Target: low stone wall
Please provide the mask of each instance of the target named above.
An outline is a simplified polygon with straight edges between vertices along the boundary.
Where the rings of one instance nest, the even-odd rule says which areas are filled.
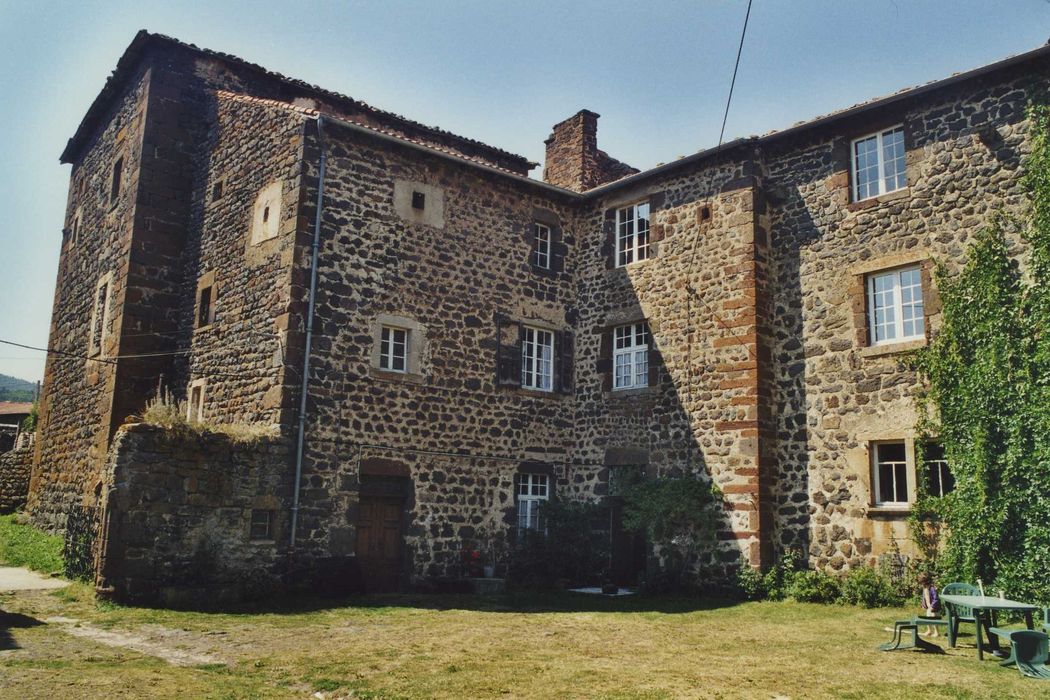
[[[22,448],[0,453],[0,513],[8,513],[24,506],[26,502],[33,458],[33,452],[31,444]]]
[[[97,581],[100,589],[116,600],[196,607],[266,596],[284,584],[292,483],[291,450],[286,441],[275,437],[242,443],[222,434],[167,430],[141,424],[122,426],[111,448],[101,496],[104,512],[98,544]]]

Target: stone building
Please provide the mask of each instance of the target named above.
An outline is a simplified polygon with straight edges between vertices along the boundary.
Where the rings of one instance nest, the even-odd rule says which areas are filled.
[[[918,385],[904,353],[925,343],[940,321],[931,263],[960,264],[969,238],[999,206],[1015,211],[1024,204],[1017,176],[1029,143],[1025,107],[1045,94],[1050,48],[1046,47],[758,137],[744,138],[641,172],[597,149],[597,114],[584,110],[552,128],[542,181],[529,178],[528,160],[232,58],[143,31],[133,41],[61,156],[72,170],[53,316],[48,360],[28,507],[37,524],[60,531],[72,512],[91,514],[98,582],[131,599],[194,586],[233,587],[246,570],[280,581],[320,571],[381,590],[459,574],[461,545],[485,533],[534,526],[543,499],[603,499],[617,469],[711,479],[720,489],[718,538],[706,557],[711,571],[767,565],[787,548],[804,550],[813,566],[839,571],[908,545],[905,517],[920,474],[929,473],[939,489],[952,486],[944,463],[915,464],[913,396]],[[189,417],[217,424],[275,425],[275,437],[245,445],[218,435],[185,436],[134,423],[160,389],[185,398]]]

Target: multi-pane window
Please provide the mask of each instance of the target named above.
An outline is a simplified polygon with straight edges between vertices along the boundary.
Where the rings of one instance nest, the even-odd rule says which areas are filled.
[[[253,509],[251,513],[250,530],[250,540],[270,540],[274,539],[273,527],[274,515],[274,510],[257,509]]]
[[[926,484],[929,495],[936,497],[940,497],[954,490],[955,484],[954,478],[950,471],[944,452],[944,448],[941,443],[929,442],[924,445],[924,462],[926,477]]]
[[[898,190],[907,186],[905,164],[904,130],[900,125],[853,141],[852,157],[853,163],[854,202]]]
[[[380,369],[401,372],[407,372],[407,358],[409,337],[409,330],[388,326],[383,326],[381,330],[380,347]]]
[[[614,390],[642,387],[648,386],[648,359],[649,333],[645,323],[636,323],[614,328],[614,347],[613,351],[614,369]]]
[[[519,529],[543,531],[545,527],[542,522],[540,509],[542,504],[549,499],[549,476],[540,474],[520,474],[518,478],[517,497],[517,525]]]
[[[919,267],[908,267],[881,273],[873,274],[868,277],[868,306],[870,326],[871,345],[923,338],[925,333],[925,324],[921,275]]]
[[[616,266],[622,266],[648,258],[649,244],[649,202],[644,202],[618,209],[616,213]]]
[[[904,505],[908,503],[907,466],[906,450],[904,441],[897,442],[881,442],[873,443],[872,450],[873,491],[876,505]]]
[[[553,372],[554,332],[525,326],[522,329],[522,374],[521,383],[522,387],[544,391],[553,391]]]
[[[534,266],[543,269],[550,269],[551,245],[552,236],[550,227],[536,222],[534,225],[534,234],[533,255],[532,262]]]

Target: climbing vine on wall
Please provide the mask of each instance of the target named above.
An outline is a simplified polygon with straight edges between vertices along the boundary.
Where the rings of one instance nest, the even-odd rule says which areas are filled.
[[[1050,601],[1050,438],[1050,109],[1042,107],[1030,109],[1033,148],[1027,161],[1024,182],[1029,199],[1029,211],[1022,220],[999,213],[971,244],[964,269],[958,275],[938,267],[936,277],[943,306],[943,324],[929,346],[917,354],[917,366],[928,382],[928,392],[920,402],[919,435],[938,435],[956,482],[955,491],[937,499],[929,494],[925,471],[920,470],[918,503],[911,518],[917,543],[936,559],[943,580],[985,581],[1019,599]],[[1008,235],[1017,231],[1028,243],[1029,275],[1022,274],[1008,244]]]

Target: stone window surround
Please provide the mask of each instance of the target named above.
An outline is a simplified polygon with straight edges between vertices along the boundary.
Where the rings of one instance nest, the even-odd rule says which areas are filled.
[[[96,285],[95,292],[91,299],[92,307],[91,323],[89,327],[88,348],[88,356],[93,357],[103,356],[108,333],[108,327],[111,320],[111,311],[114,273],[110,271],[100,277]],[[105,289],[102,310],[102,318],[98,319],[98,306],[97,301],[103,288]],[[101,324],[100,339],[96,346],[95,338],[97,325]]]
[[[533,267],[545,270],[549,270],[551,267],[552,232],[550,226],[541,222],[533,222],[533,228],[534,232],[533,237],[533,245],[531,253],[531,262]]]
[[[212,270],[199,277],[196,289],[194,310],[193,312],[194,332],[209,329],[214,325],[216,314],[216,306],[218,295],[218,288],[215,277],[215,271]],[[201,292],[205,289],[211,287],[209,313],[208,322],[203,325],[198,325],[200,314]]]
[[[848,295],[851,301],[856,345],[861,357],[873,357],[910,351],[926,346],[931,332],[931,316],[937,312],[939,305],[931,274],[933,264],[928,251],[920,250],[881,256],[853,265],[848,270],[847,277],[851,281]],[[889,342],[873,346],[870,342],[870,333],[868,287],[868,278],[870,274],[916,265],[920,268],[923,301],[925,334],[923,338]]]
[[[248,521],[248,536],[249,542],[261,544],[273,543],[276,539],[275,535],[276,527],[276,510],[271,508],[261,508],[253,507],[250,511]],[[256,536],[256,526],[265,525],[265,535],[261,536]],[[265,518],[259,518],[257,521],[257,516],[265,514]]]
[[[650,336],[647,324],[643,321],[633,322],[612,327],[613,339],[612,357],[613,361],[613,391],[619,392],[632,389],[640,389],[648,387],[648,360],[650,341]],[[630,370],[627,376],[631,382],[624,386],[617,386],[617,365],[620,357],[626,357],[626,367]],[[645,353],[646,365],[646,372],[644,378],[644,384],[635,383],[638,374],[637,369],[636,354],[642,351]],[[630,343],[623,348],[616,348],[617,334],[622,329],[627,329],[626,339]],[[639,325],[643,326],[642,333],[645,339],[645,344],[637,344],[638,330]]]
[[[188,421],[203,421],[204,417],[204,409],[206,397],[206,378],[202,378],[191,381],[187,388],[187,408],[186,417]],[[199,389],[198,399],[194,407],[194,392]]]
[[[915,443],[917,439],[913,436],[907,437],[874,436],[865,441],[865,445],[868,468],[867,475],[868,496],[867,501],[867,512],[869,516],[875,516],[906,517],[911,511],[916,499],[917,489],[917,472]],[[876,483],[874,472],[876,466],[874,461],[875,455],[874,446],[879,443],[895,443],[903,443],[905,448],[907,491],[908,502],[903,505],[885,505],[877,504]]]
[[[566,327],[564,320],[548,318],[538,315],[534,312],[526,312],[517,316],[497,315],[497,386],[501,389],[508,389],[520,395],[551,400],[562,400],[574,394],[575,373],[571,361],[568,368],[564,367],[563,355],[565,351],[565,342],[573,343],[571,329]],[[532,389],[521,385],[523,350],[521,336],[524,326],[552,333],[554,337],[554,363],[553,388],[549,390]],[[513,369],[513,378],[504,368],[504,362],[509,359],[507,369]],[[576,358],[571,347],[568,352],[572,361]],[[514,340],[507,337],[508,331],[514,334]],[[513,353],[513,358],[509,358],[509,353]]]
[[[902,122],[897,123],[851,139],[850,144],[849,169],[850,177],[850,202],[858,203],[892,194],[909,188],[910,181],[907,176],[907,160],[908,142],[907,133]],[[885,178],[883,170],[884,163],[882,143],[882,137],[888,132],[899,130],[901,131],[905,163],[905,182],[903,186],[885,192],[881,191]],[[879,193],[861,198],[858,191],[856,155],[856,143],[870,139],[876,137],[877,146]]]
[[[666,193],[659,184],[645,188],[630,188],[617,196],[604,201],[602,205],[604,231],[603,232],[604,245],[602,249],[607,274],[624,276],[630,268],[647,265],[659,254],[659,242],[664,238],[664,227],[656,222],[656,214],[665,208]],[[626,265],[618,265],[617,246],[617,213],[620,209],[646,202],[649,204],[649,225],[648,254],[645,259],[634,261]]]
[[[648,198],[615,207],[614,230],[614,265],[619,268],[625,267],[650,258],[649,241],[651,214],[651,209]],[[631,210],[630,232],[626,238],[620,235],[621,225],[626,222],[621,217],[627,210]],[[639,243],[642,233],[638,222],[645,220],[644,244]],[[638,209],[644,206],[646,215],[644,219],[639,216]],[[628,261],[620,262],[623,257],[631,257]],[[630,246],[626,245],[624,241],[630,241]]]
[[[869,273],[866,276],[869,314],[869,343],[873,346],[881,346],[925,339],[925,312],[923,308],[921,329],[917,327],[919,318],[914,307],[915,286],[918,285],[917,295],[921,304],[923,298],[921,269],[920,265],[907,265]],[[876,320],[878,310],[891,308],[894,315],[893,330],[895,337],[877,341],[879,334],[879,325]],[[891,279],[893,286],[893,304],[879,307],[878,291],[878,280]],[[911,320],[913,324],[911,335],[907,333],[907,316],[906,311],[909,307],[913,316]],[[904,300],[907,288],[911,290],[912,300],[910,304]],[[904,276],[907,272],[907,284]]]
[[[249,247],[256,246],[279,237],[283,210],[283,182],[275,179],[259,189],[253,204],[248,240]]]
[[[527,238],[529,246],[529,267],[534,274],[552,277],[556,276],[564,270],[567,251],[565,249],[561,221],[558,215],[552,210],[537,206],[532,208],[532,219],[528,227]],[[548,267],[543,267],[536,264],[536,243],[535,228],[537,224],[548,227],[550,242],[549,246]]]
[[[119,203],[121,196],[126,188],[125,175],[126,166],[124,153],[119,153],[113,163],[111,169],[109,185],[109,190],[107,202],[110,209],[114,208]]]
[[[378,314],[371,324],[372,347],[370,359],[369,373],[371,377],[382,380],[421,383],[425,382],[425,360],[427,356],[428,340],[425,326],[409,317],[389,314]],[[380,362],[382,330],[384,326],[408,330],[406,366],[405,371],[381,369]]]
[[[522,371],[521,389],[542,393],[553,393],[555,389],[556,374],[555,357],[558,351],[556,339],[557,331],[524,322],[521,326],[522,337],[521,348],[522,357],[521,361]],[[540,371],[541,355],[535,351],[539,349],[549,349],[548,374],[544,376]],[[533,346],[532,362],[530,367],[526,367],[526,360],[529,356],[526,349],[529,344]],[[549,344],[540,342],[540,334],[546,334],[549,338]],[[549,384],[545,389],[541,384],[541,379],[546,376]],[[526,384],[525,377],[530,374],[533,378],[533,384]],[[533,337],[531,344],[528,340],[528,335],[531,330]]]
[[[655,376],[658,370],[659,357],[654,339],[654,334],[658,328],[656,324],[645,317],[643,308],[637,306],[608,313],[596,331],[599,336],[599,357],[596,364],[596,373],[600,376],[602,392],[607,400],[612,400],[650,394],[659,390],[659,377]],[[647,385],[627,388],[614,389],[614,338],[615,328],[642,322],[647,325],[649,342],[648,353],[649,376]]]

